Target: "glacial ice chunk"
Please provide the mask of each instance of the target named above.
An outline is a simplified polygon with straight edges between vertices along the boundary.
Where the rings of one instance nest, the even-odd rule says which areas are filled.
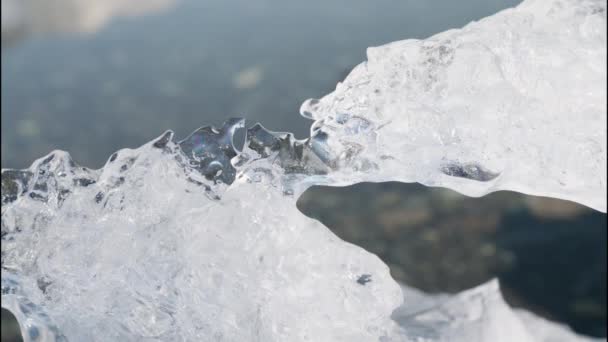
[[[244,122],[230,119],[223,128],[204,127],[177,143],[170,131],[139,148],[116,151],[99,171],[77,165],[66,152],[54,151],[25,170],[2,170],[2,305],[17,315],[26,341],[192,341],[518,341],[525,342],[587,340],[562,327],[506,306],[495,281],[452,297],[429,297],[398,286],[378,257],[339,239],[320,223],[305,216],[296,209],[296,196],[311,184],[342,185],[365,181],[415,181],[432,186],[445,186],[476,197],[500,188],[573,200],[606,211],[606,1],[527,0],[519,6],[454,31],[450,30],[425,40],[407,40],[368,50],[369,61],[358,66],[336,90],[320,100],[307,100],[301,113],[314,119],[309,139],[297,140],[291,134],[266,131],[260,124],[250,128],[242,151],[235,150],[231,137]]]
[[[390,318],[393,309],[402,302],[401,291],[380,259],[356,246],[344,243],[320,223],[301,214],[295,204],[296,199],[262,181],[246,175],[238,178],[229,186],[208,175],[207,160],[200,158],[214,154],[220,161],[230,148],[218,143],[230,141],[218,130],[210,127],[198,130],[186,140],[175,144],[168,133],[135,150],[121,150],[110,158],[102,170],[92,171],[76,165],[66,153],[57,151],[35,162],[29,170],[3,172],[2,245],[3,304],[30,325],[22,331],[37,331],[41,335],[59,338],[53,330],[72,341],[119,340],[299,341],[367,341],[389,336],[397,326]],[[39,314],[30,319],[24,308]],[[200,138],[197,132],[217,132]],[[365,275],[368,280],[363,284],[358,280]]]
[[[453,297],[427,297],[399,287],[378,257],[343,241],[317,221],[304,216],[296,207],[296,197],[284,189],[291,182],[307,182],[290,176],[291,165],[303,154],[284,153],[294,146],[308,146],[309,141],[289,142],[288,136],[254,129],[242,152],[263,151],[267,157],[242,159],[233,183],[226,184],[207,174],[208,168],[201,166],[201,156],[232,154],[230,148],[218,149],[219,141],[231,141],[221,131],[233,131],[234,120],[221,129],[203,128],[195,132],[215,132],[181,150],[185,140],[174,143],[171,131],[137,149],[117,151],[101,170],[90,170],[75,164],[67,153],[56,151],[34,162],[28,170],[2,170],[2,306],[15,313],[26,341],[136,341],[140,340],[159,341],[193,340],[210,341],[513,341],[569,341],[571,337],[587,342],[564,327],[538,319],[523,320],[502,300],[496,281]]]
[[[367,49],[368,60],[355,68],[334,92],[318,100],[309,100],[302,105],[301,113],[317,121],[312,130],[327,132],[332,155],[337,156],[352,150],[353,144],[359,148],[357,161],[366,160],[378,167],[376,171],[361,174],[356,167],[342,169],[338,181],[388,181],[419,182],[426,185],[447,187],[471,196],[480,196],[496,190],[509,190],[576,201],[601,211],[606,212],[607,167],[606,132],[606,0],[527,0],[515,8],[508,9],[459,29],[446,31],[424,40],[409,39]]]
[[[499,289],[498,281],[494,279],[473,289],[454,295],[428,295],[403,285],[404,299],[404,304],[394,312],[393,317],[404,329],[402,333],[406,335],[408,341],[446,341],[457,342],[480,341],[505,342],[520,341],[573,342],[591,341],[595,340],[577,335],[567,328],[540,318],[524,310],[510,308],[503,299]]]

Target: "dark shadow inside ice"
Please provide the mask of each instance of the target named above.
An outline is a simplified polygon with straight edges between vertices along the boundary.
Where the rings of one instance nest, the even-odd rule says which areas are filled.
[[[362,183],[346,187],[312,187],[298,199],[298,208],[307,216],[318,219],[343,240],[356,244],[377,255],[389,266],[393,277],[398,281],[431,293],[455,293],[477,286],[495,277],[499,278],[503,294],[511,305],[528,309],[548,319],[568,324],[579,333],[601,337],[606,337],[606,295],[607,223],[605,214],[572,202],[503,191],[490,194],[480,198],[470,198],[448,189],[426,187],[419,184],[391,183]]]
[[[19,325],[14,315],[9,311],[3,308],[2,307],[1,314],[1,342],[19,342],[23,341],[20,331]]]
[[[441,172],[449,176],[464,178],[477,181],[485,182],[490,181],[496,178],[499,174],[491,171],[478,164],[474,163],[466,163],[464,164],[456,162],[450,162],[445,164],[440,167]]]

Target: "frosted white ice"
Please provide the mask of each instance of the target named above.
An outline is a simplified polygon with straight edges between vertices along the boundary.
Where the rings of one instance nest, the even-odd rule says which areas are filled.
[[[29,170],[2,170],[2,304],[18,316],[26,341],[419,341],[518,341],[525,342],[589,340],[553,323],[513,310],[504,303],[496,281],[452,297],[428,297],[407,288],[401,289],[378,258],[356,246],[343,242],[318,222],[302,215],[295,207],[296,195],[311,184],[344,184],[367,180],[418,181],[428,185],[445,186],[476,196],[501,188],[574,200],[605,211],[606,177],[606,66],[606,3],[602,1],[530,1],[459,30],[450,30],[424,41],[408,40],[369,50],[369,61],[356,68],[342,85],[319,102],[309,101],[302,110],[317,120],[308,141],[295,143],[289,135],[270,134],[257,126],[249,131],[248,145],[237,158],[229,141],[238,121],[221,129],[204,128],[177,144],[168,133],[138,149],[117,151],[101,170],[90,170],[74,164],[65,152],[56,152],[35,162]]]
[[[391,278],[387,267],[374,255],[341,240],[320,223],[305,216],[296,209],[295,198],[270,182],[273,172],[244,173],[229,187],[211,187],[216,193],[211,197],[202,183],[192,182],[193,172],[176,161],[175,144],[169,142],[166,149],[155,148],[151,142],[135,150],[120,150],[100,171],[90,171],[73,164],[67,154],[57,151],[35,162],[30,169],[31,177],[27,182],[28,193],[2,206],[2,305],[17,315],[26,341],[390,341],[515,341],[528,342],[592,341],[561,326],[527,314],[526,319],[505,304],[495,281],[455,296],[427,296],[412,289],[402,288]]]
[[[42,177],[49,186],[48,191],[37,191],[49,200],[45,202],[36,197],[24,196],[2,207],[3,231],[14,238],[2,240],[3,292],[10,292],[41,310],[67,339],[73,341],[138,341],[142,339],[172,341],[371,341],[390,334],[394,324],[390,318],[393,309],[401,303],[401,291],[380,259],[358,247],[343,242],[320,223],[301,214],[296,207],[294,197],[287,196],[263,182],[249,182],[242,177],[223,192],[221,201],[211,200],[201,186],[188,180],[192,175],[174,160],[175,154],[154,147],[152,142],[136,150],[123,150],[98,173],[79,174],[80,168],[69,167],[69,155],[58,152],[34,162],[30,184],[37,184]],[[60,202],[56,200],[64,186],[87,176],[96,182],[86,186],[69,187],[71,193]],[[5,283],[5,275],[19,274],[18,284]],[[24,312],[20,301],[13,301],[12,312]],[[364,284],[357,282],[365,274],[372,280]],[[37,326],[34,335],[46,330]]]
[[[357,145],[361,155],[378,165],[378,170],[362,175],[339,175],[336,179],[381,181],[395,180],[447,187],[471,196],[480,196],[492,191],[509,190],[576,201],[601,211],[606,212],[607,167],[606,132],[606,0],[527,0],[515,8],[506,10],[457,30],[450,30],[423,40],[403,40],[367,50],[368,61],[357,66],[335,91],[319,100],[309,100],[303,104],[300,112],[318,121],[314,128],[330,133],[331,147],[336,155]],[[452,174],[478,167],[498,176],[491,180],[480,181],[446,175],[442,170],[451,169]]]
[[[407,336],[407,340],[420,342],[431,341],[444,341],[457,342],[480,341],[505,342],[520,341],[573,342],[594,341],[575,334],[566,328],[538,317],[526,311],[510,308],[505,302],[501,295],[496,279],[472,289],[455,295],[427,295],[402,284],[405,301],[403,305],[395,311],[393,318],[405,329],[401,332]]]

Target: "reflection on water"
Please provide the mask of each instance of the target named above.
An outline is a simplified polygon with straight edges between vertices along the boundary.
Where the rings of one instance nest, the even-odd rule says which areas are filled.
[[[38,35],[58,32],[63,33],[93,33],[101,29],[112,17],[125,16],[138,16],[166,9],[176,1],[174,0],[83,0],[2,0],[2,44],[11,43],[31,35]]]

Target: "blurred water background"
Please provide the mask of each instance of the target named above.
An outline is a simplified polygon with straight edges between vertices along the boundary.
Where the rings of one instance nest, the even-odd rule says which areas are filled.
[[[79,164],[100,168],[112,152],[125,147],[137,147],[171,128],[182,137],[202,125],[222,123],[227,117],[246,117],[249,123],[262,122],[268,129],[294,132],[299,137],[307,137],[310,123],[297,113],[302,100],[327,94],[357,64],[365,59],[365,48],[407,38],[424,38],[447,29],[459,27],[520,2],[516,0],[339,0],[298,2],[269,0],[2,0],[1,168],[22,168],[54,149],[68,150]],[[306,192],[297,203],[302,212],[323,222],[342,238],[379,255],[390,267],[395,279],[429,292],[457,292],[498,276],[509,302],[566,324],[585,334],[606,337],[606,215],[569,202],[502,192],[479,199],[468,198],[446,189],[431,189],[415,184],[361,184],[345,188],[316,187]],[[14,341],[19,335],[2,310],[2,341]]]

